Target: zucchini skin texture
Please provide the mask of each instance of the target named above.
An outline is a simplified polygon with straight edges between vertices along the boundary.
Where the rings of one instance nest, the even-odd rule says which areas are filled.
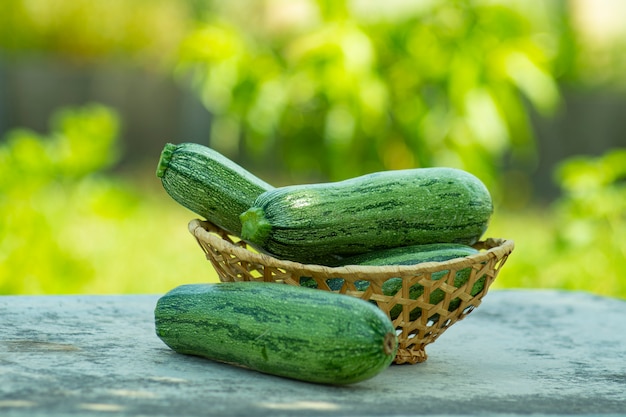
[[[412,265],[427,262],[440,262],[476,254],[480,251],[468,245],[451,243],[435,243],[433,244],[415,245],[365,253],[342,259],[339,265],[357,265],[374,266],[397,265]]]
[[[192,284],[179,286],[166,294],[158,300],[155,310],[156,333],[163,342],[178,353],[195,355],[252,369],[260,372],[317,383],[340,385],[354,383],[373,377],[391,364],[397,349],[397,337],[393,326],[387,316],[375,306],[354,297],[281,284],[248,282],[225,282],[216,284]]]
[[[250,208],[257,196],[273,187],[224,156],[209,147],[194,143],[173,144],[169,143],[164,146],[158,165],[156,174],[168,194],[178,203],[238,237],[241,230],[240,214]]]
[[[486,230],[493,210],[492,199],[485,185],[471,173],[452,168],[420,168],[415,169],[379,172],[338,182],[281,187],[265,192],[258,197],[251,208],[242,214],[242,238],[261,250],[280,258],[305,263],[313,263],[334,266],[344,257],[388,248],[420,244],[443,243],[458,243],[470,245],[476,242]]]

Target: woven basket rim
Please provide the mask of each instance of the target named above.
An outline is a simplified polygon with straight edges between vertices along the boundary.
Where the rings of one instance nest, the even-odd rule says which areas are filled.
[[[189,232],[198,240],[206,242],[221,252],[227,253],[247,262],[260,264],[264,266],[286,270],[297,270],[308,271],[321,275],[350,277],[367,275],[372,278],[388,278],[395,275],[400,275],[437,272],[444,268],[458,270],[469,267],[475,264],[485,262],[491,258],[500,259],[514,250],[514,240],[499,238],[487,238],[478,242],[474,246],[485,250],[473,255],[439,262],[426,262],[418,264],[410,265],[368,266],[351,265],[334,267],[314,264],[305,264],[287,260],[279,259],[264,253],[258,253],[232,243],[224,239],[220,234],[227,234],[224,230],[206,220],[194,219],[188,223]]]

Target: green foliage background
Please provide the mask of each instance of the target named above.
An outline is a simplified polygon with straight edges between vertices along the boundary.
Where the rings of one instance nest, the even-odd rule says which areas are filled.
[[[119,119],[111,109],[95,104],[81,108],[60,110],[52,119],[50,133],[44,136],[25,130],[12,131],[4,138],[0,150],[0,294],[107,293],[132,292],[157,292],[176,283],[179,277],[175,270],[186,263],[199,265],[202,257],[197,257],[191,245],[188,250],[180,251],[181,237],[176,238],[177,232],[183,229],[189,216],[153,192],[148,192],[138,183],[106,174],[104,170],[116,161],[118,154]],[[197,271],[208,272],[205,260]]]
[[[318,1],[305,23],[268,28],[262,23],[251,24],[246,15],[227,8],[221,9],[182,41],[177,74],[188,77],[214,116],[211,145],[229,156],[244,152],[254,160],[272,160],[295,181],[327,179],[336,180],[378,170],[451,164],[468,170],[482,178],[498,194],[505,156],[513,169],[521,167],[533,158],[534,144],[525,102],[546,115],[555,109],[560,98],[554,75],[563,41],[559,29],[563,26],[554,3],[527,10],[492,2],[468,1],[404,3],[407,10],[387,16],[379,6],[356,7],[354,3]]]
[[[538,157],[529,117],[531,111],[548,118],[560,105],[559,83],[585,71],[577,62],[580,50],[562,2],[468,1],[395,2],[387,8],[368,1],[281,1],[212,3],[199,1],[114,1],[96,6],[86,1],[61,2],[62,6],[33,8],[31,1],[7,0],[0,5],[0,49],[8,56],[47,52],[79,60],[120,59],[159,69],[192,87],[214,116],[209,145],[277,184],[341,179],[377,170],[442,165],[464,168],[484,180],[494,195],[497,209],[487,235],[515,239],[516,248],[496,283],[497,287],[577,289],[626,298],[626,244],[622,237],[626,229],[626,153],[618,148],[598,157],[582,157],[563,162],[554,175],[563,195],[550,206],[535,205],[527,191],[528,173]],[[21,129],[5,133],[0,142],[0,294],[161,292],[181,283],[216,280],[215,274],[185,227],[194,214],[172,202],[160,187],[152,168],[126,175],[110,171],[120,157],[120,119],[113,109],[94,104],[60,110],[52,118],[47,135]],[[114,30],[107,21],[122,22]],[[92,15],[107,15],[110,19],[94,19]]]

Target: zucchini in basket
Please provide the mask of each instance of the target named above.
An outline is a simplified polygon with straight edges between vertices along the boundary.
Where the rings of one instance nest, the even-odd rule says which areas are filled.
[[[167,193],[178,203],[234,235],[239,236],[241,229],[240,214],[248,209],[260,193],[274,188],[237,164],[209,147],[194,143],[171,144],[167,143],[162,151],[156,173]]]
[[[478,178],[462,170],[450,168],[421,168],[380,172],[333,183],[311,184],[274,188],[259,195],[252,207],[242,214],[242,238],[258,248],[279,258],[305,263],[336,265],[342,257],[390,248],[417,244],[448,243],[474,244],[486,230],[493,208],[491,197],[486,187]]]
[[[428,262],[442,262],[476,254],[480,252],[469,245],[447,243],[440,244],[415,245],[371,252],[343,259],[339,262],[343,266],[349,265],[370,266],[413,265]],[[384,282],[381,289],[384,295],[392,296],[401,291],[403,283],[402,278],[396,277]],[[471,268],[464,268],[455,273],[453,285],[458,288],[466,284],[471,275]],[[430,295],[429,303],[434,305],[443,301],[445,297],[445,292],[437,287]],[[424,288],[421,284],[417,283],[411,286],[409,292],[409,298],[416,299],[424,293]],[[337,291],[343,287],[343,278],[331,278],[326,280],[330,289]],[[470,294],[474,296],[484,289],[485,277],[481,277],[473,284]],[[299,280],[301,285],[316,288],[318,284],[311,278],[303,277]],[[431,273],[431,280],[440,280],[448,275],[448,269]],[[390,309],[390,319],[398,318],[402,310],[402,305],[396,305]],[[366,291],[369,285],[369,281],[361,280],[354,283],[357,291]],[[452,311],[458,308],[461,302],[459,298],[451,299],[447,310]],[[410,320],[416,320],[421,314],[421,308],[415,308],[410,313]]]

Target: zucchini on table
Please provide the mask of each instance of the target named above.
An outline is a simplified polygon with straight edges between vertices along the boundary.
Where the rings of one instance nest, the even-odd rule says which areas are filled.
[[[156,173],[166,191],[175,201],[218,226],[237,236],[241,233],[240,214],[248,209],[260,193],[274,188],[237,164],[209,147],[194,143],[171,144],[167,143],[162,151]]]
[[[176,352],[201,356],[214,360],[237,365],[270,374],[312,382],[338,385],[354,383],[373,377],[391,364],[397,349],[397,339],[394,327],[388,317],[377,307],[360,299],[344,295],[282,284],[247,282],[226,282],[215,284],[189,284],[173,289],[158,300],[155,310],[156,331],[159,338]]]
[[[342,257],[401,246],[436,243],[458,243],[470,245],[476,242],[486,230],[493,208],[491,197],[485,185],[476,177],[462,170],[450,168],[421,168],[374,173],[339,182],[290,186],[271,189],[259,195],[252,207],[241,214],[242,238],[261,250],[280,258],[305,263],[336,265]]]

